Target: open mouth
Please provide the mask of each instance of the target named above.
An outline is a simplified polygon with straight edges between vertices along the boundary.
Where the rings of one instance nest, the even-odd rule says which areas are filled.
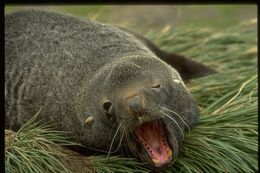
[[[133,131],[138,143],[144,148],[150,157],[155,166],[159,167],[163,166],[168,163],[172,160],[173,154],[172,150],[167,139],[167,135],[166,130],[163,123],[160,119],[156,119],[158,120],[154,120],[147,122],[142,123],[140,126],[136,127]]]

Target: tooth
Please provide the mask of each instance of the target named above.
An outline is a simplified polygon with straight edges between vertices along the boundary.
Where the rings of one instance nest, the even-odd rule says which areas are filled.
[[[155,164],[159,164],[161,162],[157,159],[152,159],[152,160]]]
[[[143,117],[139,117],[138,120],[140,124],[142,124],[144,120],[143,121]]]
[[[168,154],[169,157],[173,156],[172,155],[172,151],[173,150],[169,149],[167,154]]]

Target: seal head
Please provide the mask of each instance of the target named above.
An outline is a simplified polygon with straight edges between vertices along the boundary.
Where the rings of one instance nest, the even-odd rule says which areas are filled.
[[[125,59],[106,68],[96,81],[103,81],[102,87],[103,95],[102,101],[100,104],[100,121],[108,125],[114,131],[110,133],[115,136],[115,141],[109,145],[114,145],[114,150],[121,145],[128,151],[130,150],[133,154],[152,167],[157,169],[172,165],[176,159],[179,151],[181,142],[184,137],[184,131],[189,128],[195,125],[198,120],[198,110],[196,102],[187,90],[182,80],[177,71],[158,58],[153,56],[149,57],[132,56]],[[103,76],[103,73],[108,74]],[[86,142],[86,139],[81,140]]]

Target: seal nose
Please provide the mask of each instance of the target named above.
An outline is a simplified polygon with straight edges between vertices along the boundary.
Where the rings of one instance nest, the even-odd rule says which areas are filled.
[[[139,112],[141,111],[143,106],[142,103],[142,98],[140,96],[136,95],[134,96],[133,96],[129,98],[127,98],[127,107],[128,107],[130,111],[135,112]]]

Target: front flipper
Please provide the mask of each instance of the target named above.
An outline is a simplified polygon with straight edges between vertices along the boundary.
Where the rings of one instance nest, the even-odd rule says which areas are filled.
[[[189,80],[195,78],[201,77],[217,73],[216,71],[202,64],[189,59],[182,56],[171,53],[168,53],[160,49],[149,40],[146,38],[140,35],[126,29],[122,28],[121,29],[133,35],[138,39],[144,43],[155,55],[170,65],[178,71],[183,80]]]

